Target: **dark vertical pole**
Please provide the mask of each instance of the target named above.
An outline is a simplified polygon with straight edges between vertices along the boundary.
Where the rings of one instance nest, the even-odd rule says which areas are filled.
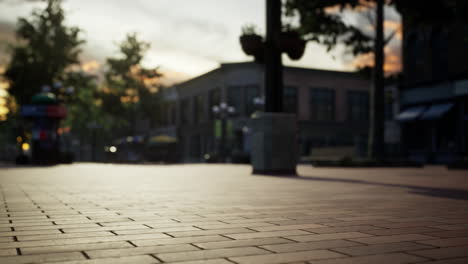
[[[458,136],[459,142],[456,144],[460,146],[456,151],[460,151],[461,153],[465,153],[466,151],[466,145],[467,129],[466,125],[467,121],[465,121],[465,108],[468,107],[463,101],[460,101],[459,116],[460,123]]]
[[[96,162],[96,128],[93,128],[92,131],[92,151],[91,149],[92,153],[91,153],[92,155],[92,161],[95,162]]]
[[[131,127],[130,132],[131,132],[130,136],[135,136],[136,134],[136,104],[135,102],[131,102]]]
[[[227,121],[225,116],[222,116],[221,117],[221,143],[220,150],[221,162],[226,162],[226,151],[227,125]],[[221,115],[225,114],[223,113],[221,113]]]
[[[265,112],[282,112],[282,108],[283,70],[280,45],[281,25],[281,0],[266,0],[267,18],[266,22],[267,26],[266,46],[265,53]]]
[[[385,125],[384,114],[385,109],[384,106],[385,101],[384,98],[384,74],[383,70],[384,60],[384,31],[383,27],[384,11],[384,0],[377,0],[376,15],[377,18],[375,46],[374,50],[375,56],[375,64],[373,74],[373,84],[371,94],[371,109],[370,132],[369,148],[370,152],[370,157],[379,160],[384,159],[384,123]]]

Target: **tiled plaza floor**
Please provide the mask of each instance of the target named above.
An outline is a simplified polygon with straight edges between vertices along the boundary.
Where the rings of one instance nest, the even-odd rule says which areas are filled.
[[[218,165],[150,166],[76,164],[76,165],[41,168],[0,168],[0,263],[180,263],[313,263],[322,264],[367,263],[390,264],[405,263],[468,263],[468,171],[448,171],[441,167],[430,167],[423,169],[319,169],[304,166],[299,168],[300,178],[287,178],[251,176],[249,166]]]

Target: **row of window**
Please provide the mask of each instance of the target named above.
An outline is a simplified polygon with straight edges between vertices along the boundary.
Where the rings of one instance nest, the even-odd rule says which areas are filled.
[[[214,114],[211,110],[211,106],[219,105],[221,101],[220,89],[214,89],[209,92],[207,97],[200,95],[190,98],[183,99],[180,104],[180,117],[182,123],[198,123],[207,119],[212,120],[215,118]],[[314,121],[332,121],[336,120],[336,97],[335,90],[326,88],[311,88],[309,97],[310,113],[310,119]],[[241,87],[230,87],[227,96],[227,103],[231,106],[235,108],[236,115],[245,116],[249,116],[254,112],[261,109],[263,107],[255,103],[255,98],[259,98],[260,94],[260,89],[256,86],[245,86]],[[369,96],[368,92],[362,91],[347,91],[347,108],[348,120],[353,121],[365,121],[369,119]],[[297,87],[286,86],[283,93],[283,111],[287,113],[298,113],[298,100],[299,96]]]
[[[412,32],[407,38],[405,48],[406,55],[405,68],[405,73],[409,79],[416,81],[422,81],[427,78],[435,80],[443,80],[448,77],[449,61],[449,35],[445,30],[438,28],[432,30],[430,38],[426,39],[424,34],[421,32]]]
[[[326,88],[311,88],[309,99],[310,111],[310,119],[316,121],[334,121],[336,118],[336,97],[335,90]],[[347,108],[348,120],[353,121],[367,121],[369,118],[369,93],[364,91],[347,91]],[[296,106],[298,106],[297,101],[297,89],[290,87],[289,89],[285,89],[286,93],[284,97],[284,108],[285,112],[297,112]],[[292,93],[291,88],[296,91]]]

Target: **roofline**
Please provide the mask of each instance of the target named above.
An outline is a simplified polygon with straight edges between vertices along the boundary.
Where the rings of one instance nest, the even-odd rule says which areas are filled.
[[[304,67],[288,66],[284,66],[284,69],[300,71],[306,71],[320,73],[331,73],[336,74],[353,75],[355,76],[359,74],[358,73],[357,71],[347,71],[329,70],[325,69],[309,68]],[[252,61],[248,61],[246,62],[233,62],[221,63],[220,66],[221,69],[224,66],[230,67],[250,65],[260,65]]]
[[[227,67],[232,67],[251,66],[260,67],[260,64],[253,61],[246,61],[242,62],[229,62],[219,63],[219,67],[202,74],[190,79],[180,83],[172,85],[168,88],[183,86],[206,76],[222,70]],[[284,66],[284,69],[295,71],[304,71],[312,73],[319,73],[343,75],[349,77],[353,77],[357,79],[364,79],[355,71],[343,71],[331,70],[321,69],[309,68],[290,66]]]
[[[209,75],[221,70],[221,67],[219,67],[202,74],[201,74],[197,76],[182,82],[174,84],[173,85],[168,87],[168,88],[172,88],[185,85],[191,82],[195,81],[204,77],[207,75]]]

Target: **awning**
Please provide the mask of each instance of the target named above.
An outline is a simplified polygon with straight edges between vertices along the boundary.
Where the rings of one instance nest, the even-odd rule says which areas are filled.
[[[148,144],[152,145],[157,144],[164,144],[177,143],[177,138],[167,135],[158,135],[160,136],[154,136],[152,137],[148,140]]]
[[[453,106],[453,104],[451,103],[445,103],[447,104],[442,104],[432,105],[429,109],[425,111],[421,118],[421,120],[433,120],[437,119],[441,117],[450,110]]]
[[[418,106],[416,107],[412,107],[405,110],[399,114],[396,118],[396,120],[403,122],[410,121],[417,119],[424,111],[427,108],[424,106]]]

